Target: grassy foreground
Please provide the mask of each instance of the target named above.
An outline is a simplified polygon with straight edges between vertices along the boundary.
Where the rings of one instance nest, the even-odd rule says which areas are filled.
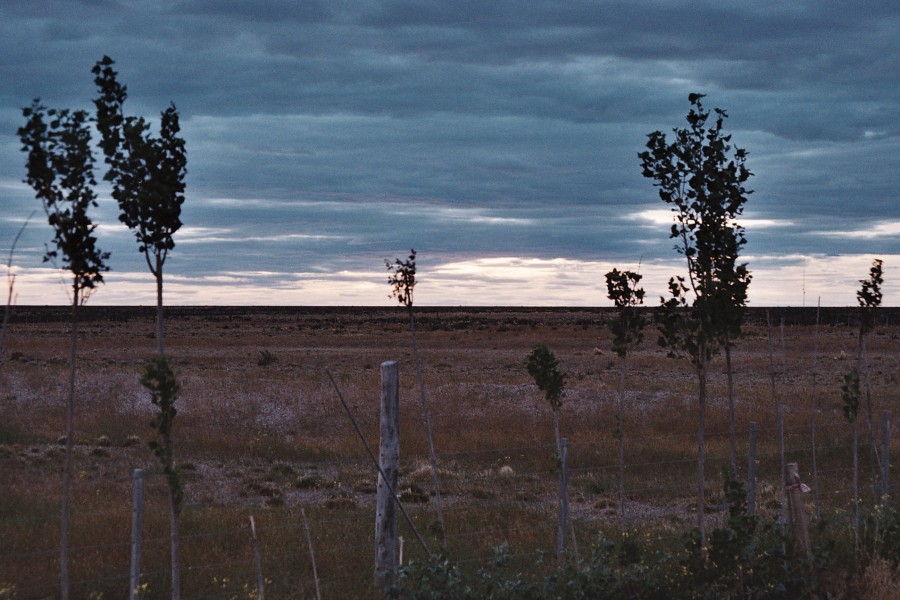
[[[602,309],[419,309],[418,327],[445,503],[446,538],[431,535],[430,476],[405,315],[400,309],[252,308],[174,308],[168,312],[168,344],[183,386],[174,433],[177,457],[186,483],[182,577],[185,598],[252,598],[257,586],[248,516],[255,518],[269,598],[315,598],[304,511],[324,597],[377,597],[373,583],[374,471],[325,374],[331,371],[373,447],[377,448],[379,363],[397,359],[401,372],[401,487],[406,505],[431,551],[447,556],[446,567],[429,567],[443,578],[459,576],[471,587],[520,583],[550,594],[546,578],[556,576],[555,536],[558,477],[550,410],[524,368],[523,359],[537,342],[551,347],[569,377],[560,430],[571,442],[569,499],[584,573],[592,558],[618,569],[608,577],[639,577],[634,564],[664,579],[674,565],[686,570],[679,586],[701,575],[684,540],[694,522],[695,382],[687,365],[665,358],[652,333],[630,362],[625,425],[627,513],[619,515],[615,414],[618,368]],[[816,584],[837,596],[856,597],[862,590],[891,589],[897,575],[890,549],[890,516],[861,529],[858,550],[852,526],[850,427],[843,419],[840,385],[856,356],[856,328],[851,309],[824,311],[816,340],[815,310],[773,310],[774,396],[765,313],[751,312],[747,334],[735,348],[739,480],[746,476],[749,423],[759,423],[757,507],[767,523],[781,513],[775,401],[785,403],[786,460],[799,463],[803,481],[812,487],[812,424],[816,425],[818,485],[804,499],[820,554]],[[132,469],[146,468],[143,567],[147,598],[166,597],[168,552],[165,483],[147,446],[152,408],[137,379],[154,350],[152,310],[90,307],[83,325],[78,367],[77,454],[72,523],[74,597],[120,598],[127,594],[130,548]],[[66,310],[20,307],[11,321],[0,380],[0,598],[56,597],[66,354]],[[717,361],[710,384],[707,486],[711,527],[728,528],[729,516],[723,471],[728,455],[724,365]],[[897,412],[899,327],[896,311],[886,310],[868,345],[873,401],[873,435],[881,447],[881,411]],[[866,422],[862,423],[860,495],[865,514],[877,504]],[[404,563],[422,564],[426,553],[403,523]],[[409,570],[406,582],[415,582],[422,572]]]

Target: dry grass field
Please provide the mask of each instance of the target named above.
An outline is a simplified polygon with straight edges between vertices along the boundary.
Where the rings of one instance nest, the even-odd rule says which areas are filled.
[[[331,372],[373,447],[377,448],[380,362],[396,359],[401,371],[401,488],[413,517],[434,550],[443,543],[427,533],[434,515],[428,504],[430,478],[406,314],[399,308],[170,308],[167,313],[167,350],[174,359],[183,388],[174,432],[177,459],[186,483],[182,578],[186,598],[251,598],[255,579],[247,516],[253,514],[258,524],[268,595],[275,598],[315,597],[300,507],[307,515],[325,598],[372,596],[375,473],[326,373]],[[569,376],[560,429],[570,441],[570,500],[577,540],[586,551],[597,531],[618,531],[617,448],[614,433],[619,364],[605,325],[610,309],[477,309],[417,308],[419,341],[441,475],[447,524],[443,545],[448,555],[478,561],[506,542],[523,568],[554,549],[558,473],[549,408],[525,371],[522,360],[536,343],[548,344]],[[155,349],[151,309],[88,307],[84,314],[78,352],[75,483],[72,533],[74,597],[118,598],[127,594],[133,468],[148,470],[143,562],[148,597],[166,597],[167,525],[164,482],[150,450],[152,406],[137,379]],[[750,311],[745,335],[734,348],[739,476],[746,474],[748,423],[759,423],[760,510],[779,511],[775,397],[785,404],[786,459],[799,463],[803,480],[812,485],[811,425],[817,426],[818,487],[808,497],[807,508],[838,513],[850,509],[850,426],[843,420],[840,384],[857,357],[857,331],[854,309],[824,309],[816,337],[815,309],[772,309],[771,339],[764,310]],[[0,598],[47,598],[57,596],[59,515],[69,325],[66,308],[18,307],[10,324],[0,381]],[[627,525],[683,532],[693,524],[696,444],[696,380],[687,362],[665,358],[652,324],[629,365],[625,421]],[[880,444],[882,410],[900,415],[900,311],[886,308],[868,346],[876,436]],[[728,427],[724,360],[714,361],[708,415],[708,510],[713,521],[722,514],[722,466],[728,462]],[[861,500],[872,505],[871,467],[867,447],[862,452]],[[406,525],[401,524],[406,559],[424,556]]]

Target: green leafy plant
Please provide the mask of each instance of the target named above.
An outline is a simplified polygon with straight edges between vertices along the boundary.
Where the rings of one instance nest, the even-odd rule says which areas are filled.
[[[853,369],[843,376],[843,383],[841,387],[841,394],[843,402],[843,414],[848,423],[854,423],[857,418],[861,393],[859,372],[855,369]]]
[[[545,344],[537,344],[524,360],[527,371],[533,378],[538,388],[543,391],[552,411],[553,425],[556,443],[557,453],[561,453],[561,440],[559,422],[559,412],[564,402],[565,396],[565,386],[566,374],[558,369],[558,361],[553,352]]]
[[[408,314],[414,359],[422,413],[423,426],[425,430],[427,439],[433,486],[435,491],[434,502],[437,520],[431,530],[435,532],[440,539],[444,536],[445,527],[442,506],[439,476],[430,416],[430,409],[425,390],[423,371],[417,343],[415,315],[413,309],[413,298],[416,281],[416,249],[411,249],[408,258],[404,260],[396,258],[393,263],[385,259],[385,265],[389,273],[388,281],[392,289],[391,298],[396,298],[400,305],[406,307]]]
[[[175,403],[181,388],[174,371],[168,358],[164,356],[156,356],[146,366],[140,381],[142,386],[150,392],[151,401],[158,411],[150,424],[157,432],[157,440],[151,440],[148,444],[160,462],[167,481],[169,492],[170,538],[172,574],[172,597],[176,599],[180,597],[179,536],[178,518],[180,513],[183,495],[183,484],[175,464],[172,431],[177,411]]]
[[[669,236],[676,241],[675,250],[686,258],[688,277],[676,276],[669,280],[669,299],[662,299],[656,316],[660,334],[658,341],[670,357],[687,358],[694,369],[698,380],[698,521],[701,539],[705,536],[704,512],[705,468],[705,415],[710,362],[733,338],[751,278],[746,264],[739,264],[738,259],[746,240],[743,227],[737,222],[750,191],[743,187],[752,174],[746,167],[746,150],[731,146],[731,136],[724,133],[725,111],[717,108],[714,117],[701,103],[703,94],[689,94],[692,107],[687,115],[688,127],[674,130],[674,140],[670,142],[662,132],[656,131],[648,135],[647,150],[639,154],[643,175],[654,180],[660,199],[671,206],[674,217]]]
[[[44,262],[60,263],[71,274],[71,341],[69,357],[70,368],[66,409],[66,451],[64,464],[61,527],[61,597],[65,600],[69,594],[68,559],[68,517],[72,475],[76,362],[78,331],[78,307],[87,301],[92,291],[102,282],[109,253],[101,251],[94,235],[96,226],[87,212],[97,206],[93,169],[94,159],[90,147],[91,134],[87,112],[64,109],[48,109],[35,99],[31,106],[22,110],[27,123],[18,129],[23,151],[27,153],[25,182],[34,189],[36,196],[41,202],[49,224],[54,230],[53,246],[46,249]]]
[[[625,486],[624,425],[625,379],[627,368],[627,356],[629,351],[639,345],[643,339],[643,331],[646,321],[643,315],[638,312],[637,307],[643,303],[644,290],[638,286],[643,276],[638,273],[614,269],[606,274],[608,296],[614,303],[617,310],[616,316],[609,321],[608,326],[613,335],[612,349],[620,358],[620,371],[618,393],[618,402],[616,418],[616,433],[619,449],[619,512],[622,525],[625,525]]]
[[[827,553],[818,552],[818,558],[811,563],[788,552],[789,544],[779,523],[747,514],[743,485],[729,478],[724,487],[730,511],[724,524],[710,532],[707,553],[702,552],[698,530],[679,539],[670,539],[637,531],[627,531],[612,540],[600,533],[593,546],[590,558],[581,564],[569,562],[543,576],[540,557],[528,570],[510,572],[508,563],[511,552],[508,546],[497,547],[493,560],[475,570],[463,568],[463,563],[437,556],[431,561],[417,561],[401,567],[397,585],[390,597],[411,599],[460,598],[525,599],[562,598],[590,598],[594,600],[633,598],[699,599],[704,598],[777,598],[826,597],[818,587],[817,572],[829,569]]]
[[[147,364],[140,381],[141,385],[149,391],[152,404],[158,409],[150,425],[157,432],[158,440],[153,440],[148,443],[160,462],[174,500],[175,513],[179,512],[182,498],[182,487],[175,464],[172,440],[172,432],[175,418],[177,414],[176,401],[181,388],[168,357],[156,357]]]

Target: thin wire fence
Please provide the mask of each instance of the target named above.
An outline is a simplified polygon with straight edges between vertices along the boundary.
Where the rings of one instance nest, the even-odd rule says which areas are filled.
[[[323,597],[377,597],[373,583],[375,469],[369,462],[342,460],[320,462],[317,472],[337,474],[334,482],[325,477],[302,485],[304,464],[281,466],[291,477],[246,490],[246,495],[227,505],[193,497],[187,481],[187,502],[180,517],[182,581],[186,598],[252,597],[256,576],[248,516],[254,515],[262,559],[261,570],[273,597],[314,597],[312,562],[315,557]],[[444,539],[432,535],[434,517],[428,474],[414,466],[427,463],[427,454],[402,456],[398,492],[417,529],[427,537],[430,545],[468,564],[485,564],[499,545],[510,547],[510,559],[526,566],[555,553],[560,466],[554,444],[534,444],[438,454],[446,524]],[[577,542],[585,553],[598,533],[617,531],[623,521],[630,527],[678,523],[685,531],[696,524],[696,466],[694,434],[625,437],[627,459],[623,471],[615,459],[618,441],[611,439],[570,444],[568,455],[568,498]],[[92,480],[76,480],[70,532],[75,598],[103,592],[106,597],[126,597],[129,583],[132,511],[128,473],[114,478],[122,492],[115,509],[98,510],[92,504]],[[58,570],[58,508],[49,500],[40,512],[5,510],[0,520],[0,585],[15,586],[16,599],[55,596]],[[812,488],[823,512],[846,514],[853,504],[849,424],[833,421],[817,424],[817,473],[812,474],[812,428],[795,426],[785,430],[785,461],[799,463],[802,481]],[[145,472],[141,581],[147,586],[143,598],[165,597],[169,584],[168,510],[166,480],[158,472]],[[774,426],[757,430],[755,487],[757,511],[777,516],[780,512],[781,461]],[[727,432],[707,433],[707,512],[712,525],[722,521],[727,509],[722,487],[730,461]],[[881,499],[880,474],[863,439],[860,445],[860,499],[870,509]],[[403,563],[427,558],[407,524],[399,522]],[[737,479],[747,477],[749,430],[739,431]],[[619,473],[624,473],[625,514],[618,513]],[[308,550],[300,508],[306,513],[315,555]],[[900,480],[889,470],[891,495]],[[804,496],[812,514],[813,493]],[[77,578],[78,573],[93,573],[91,578]]]

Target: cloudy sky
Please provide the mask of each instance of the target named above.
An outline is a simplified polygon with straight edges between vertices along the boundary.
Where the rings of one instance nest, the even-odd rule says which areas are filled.
[[[92,109],[92,64],[108,53],[129,90],[126,113],[156,118],[171,100],[180,112],[188,154],[187,201],[167,270],[168,304],[282,304],[389,305],[384,259],[419,251],[418,305],[606,305],[604,273],[615,267],[642,271],[649,302],[655,304],[669,276],[685,272],[668,234],[671,216],[636,159],[650,132],[684,126],[690,92],[706,93],[705,106],[725,108],[734,143],[748,150],[752,193],[745,209],[746,259],[753,274],[751,305],[851,305],[874,257],[885,259],[885,304],[900,304],[900,11],[897,1],[675,1],[485,0],[422,1],[330,0],[0,0],[0,256],[5,266],[14,234],[39,203],[24,183],[24,157],[15,131],[23,122],[20,109],[37,96],[48,106]],[[92,304],[153,304],[154,284],[131,234],[117,223],[117,209],[103,186],[95,214],[101,247],[112,252],[106,283],[90,300]],[[13,257],[19,304],[67,303],[62,276],[40,260],[52,232],[40,210],[26,228]]]

